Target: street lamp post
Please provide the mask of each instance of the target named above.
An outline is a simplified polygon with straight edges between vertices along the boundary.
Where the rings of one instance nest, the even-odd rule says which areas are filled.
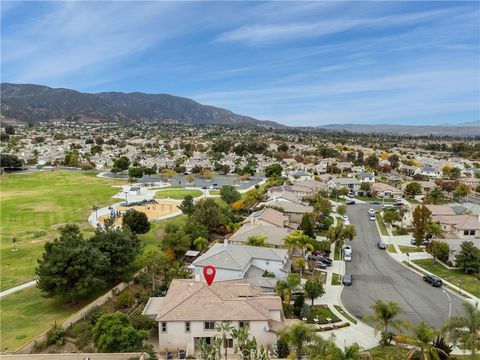
[[[410,268],[410,262],[409,258],[410,254],[408,253],[406,253],[407,259],[407,263]]]
[[[125,202],[128,203],[128,191],[124,191],[125,195]]]
[[[443,293],[448,297],[449,303],[448,320],[449,322],[451,318],[452,305],[452,301],[450,296],[446,290],[442,290]],[[449,342],[450,333],[448,330],[447,337],[447,342]]]

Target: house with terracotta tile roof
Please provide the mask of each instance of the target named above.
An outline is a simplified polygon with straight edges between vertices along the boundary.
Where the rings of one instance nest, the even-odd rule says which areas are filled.
[[[151,297],[142,314],[155,319],[158,323],[160,352],[172,352],[176,355],[181,349],[188,356],[199,352],[201,341],[211,344],[214,337],[218,335],[216,324],[228,321],[234,328],[248,327],[250,335],[256,339],[257,345],[272,350],[277,341],[277,333],[284,325],[284,316],[280,297],[273,293],[264,293],[259,288],[244,281],[215,281],[209,286],[203,282],[190,279],[174,279],[165,297]],[[227,353],[234,354],[235,340],[229,334],[226,344]]]

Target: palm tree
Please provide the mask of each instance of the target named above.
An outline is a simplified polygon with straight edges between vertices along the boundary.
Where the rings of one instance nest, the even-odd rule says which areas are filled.
[[[471,358],[475,360],[477,351],[480,347],[480,311],[477,303],[473,305],[469,303],[463,303],[465,314],[464,316],[457,316],[450,319],[447,323],[446,328],[450,333],[450,335],[453,340],[455,345],[459,343],[471,351]]]
[[[286,280],[282,280],[278,281],[276,287],[276,291],[279,296],[284,299],[284,303],[288,305],[289,303],[290,305],[290,299],[292,292],[296,291],[300,285],[301,283],[301,279],[299,275],[295,273],[290,273],[292,274],[289,274]]]
[[[401,308],[397,303],[393,302],[384,302],[381,300],[377,300],[374,305],[370,306],[373,310],[373,315],[365,317],[367,321],[374,321],[374,329],[375,333],[381,332],[382,336],[382,345],[387,345],[390,343],[392,335],[389,332],[389,326],[399,329],[401,325],[399,321],[395,319],[395,318],[404,311]]]
[[[302,250],[302,257],[305,253],[305,248],[308,243],[309,243],[310,238],[306,235],[300,230],[295,230],[290,234],[286,237],[284,239],[284,246],[290,250],[290,252],[296,247],[300,247]]]
[[[257,348],[257,346],[255,338],[250,338],[249,330],[248,327],[242,327],[238,328],[234,328],[232,331],[232,338],[236,339],[235,350],[236,353],[240,352],[240,356],[243,360],[249,358],[250,351]]]
[[[295,260],[295,264],[298,268],[300,277],[301,276],[303,276],[303,269],[304,269],[306,264],[306,260],[303,258],[298,258]]]
[[[439,222],[431,222],[428,227],[428,231],[434,238],[441,237],[443,233],[442,227],[440,226]]]
[[[307,346],[306,351],[310,360],[321,360],[325,359],[332,360],[357,360],[361,358],[360,351],[360,346],[356,343],[351,344],[350,346],[346,346],[343,350],[336,346],[334,339],[334,334],[330,339],[326,340],[320,337],[315,337],[311,343]]]
[[[197,237],[199,238],[195,239],[193,243],[197,250],[201,252],[206,251],[204,250],[208,249],[209,243],[210,242],[206,239],[202,237]]]
[[[224,351],[225,360],[227,360],[227,357],[228,341],[227,337],[232,331],[234,329],[230,322],[222,322],[216,324],[216,331],[219,332],[223,341]]]
[[[303,351],[307,343],[315,339],[316,339],[315,329],[310,325],[303,323],[296,323],[281,331],[280,334],[284,341],[288,343],[295,351],[297,360],[301,360],[302,358]]]
[[[345,225],[343,229],[343,237],[349,240],[349,241],[353,241],[354,238],[357,234],[356,229],[354,225]]]
[[[432,345],[433,342],[437,334],[436,330],[430,327],[423,321],[412,327],[412,331],[413,339],[416,343],[420,349],[413,349],[406,355],[406,360],[414,360],[419,358],[423,360],[439,360],[441,355],[443,358],[448,358],[449,356],[445,351]]]
[[[267,236],[263,235],[256,235],[248,237],[246,244],[246,245],[253,246],[265,247],[267,246],[266,242],[267,238]]]

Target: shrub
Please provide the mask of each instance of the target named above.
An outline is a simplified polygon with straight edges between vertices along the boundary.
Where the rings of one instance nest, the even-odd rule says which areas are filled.
[[[64,343],[64,338],[66,331],[62,326],[55,324],[52,329],[50,329],[47,333],[47,339],[46,341],[48,345],[57,344],[55,345],[62,346]]]
[[[118,309],[122,309],[129,308],[135,304],[135,297],[130,291],[126,290],[125,291],[121,293],[118,297],[116,301],[116,306]]]
[[[86,347],[92,344],[92,333],[91,333],[93,326],[91,322],[87,320],[82,320],[73,325],[71,332],[76,339],[75,345],[81,350],[85,351]]]
[[[149,330],[154,329],[158,326],[157,325],[156,321],[146,316],[139,314],[135,314],[130,318],[130,322],[135,329],[140,330]]]

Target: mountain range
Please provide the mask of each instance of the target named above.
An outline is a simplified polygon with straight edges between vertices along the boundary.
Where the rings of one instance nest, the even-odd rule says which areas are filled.
[[[45,86],[30,84],[21,84],[1,83],[1,113],[4,118],[10,118],[26,122],[35,122],[58,119],[92,120],[127,123],[138,121],[174,122],[193,124],[218,124],[272,126],[277,127],[282,126],[274,122],[257,120],[251,117],[239,115],[225,109],[201,104],[190,99],[166,94],[126,93],[119,92],[85,93],[63,88],[52,88]]]
[[[205,124],[234,125],[250,125],[277,128],[285,126],[272,121],[263,121],[247,116],[236,114],[226,109],[207,105],[203,105],[190,99],[166,94],[149,94],[138,92],[128,93],[116,92],[84,93],[69,89],[61,88],[52,88],[45,86],[30,84],[23,84],[1,83],[1,114],[3,119],[8,118],[26,122],[34,122],[54,120],[97,121],[107,122],[130,123],[141,121],[151,121],[161,123],[168,123],[172,122],[198,125]],[[394,125],[334,124],[318,126],[314,129],[325,131],[341,131],[353,133],[377,133],[419,136],[450,136],[465,137],[480,136],[480,121],[473,121],[454,125],[444,124],[432,126],[418,125]]]

